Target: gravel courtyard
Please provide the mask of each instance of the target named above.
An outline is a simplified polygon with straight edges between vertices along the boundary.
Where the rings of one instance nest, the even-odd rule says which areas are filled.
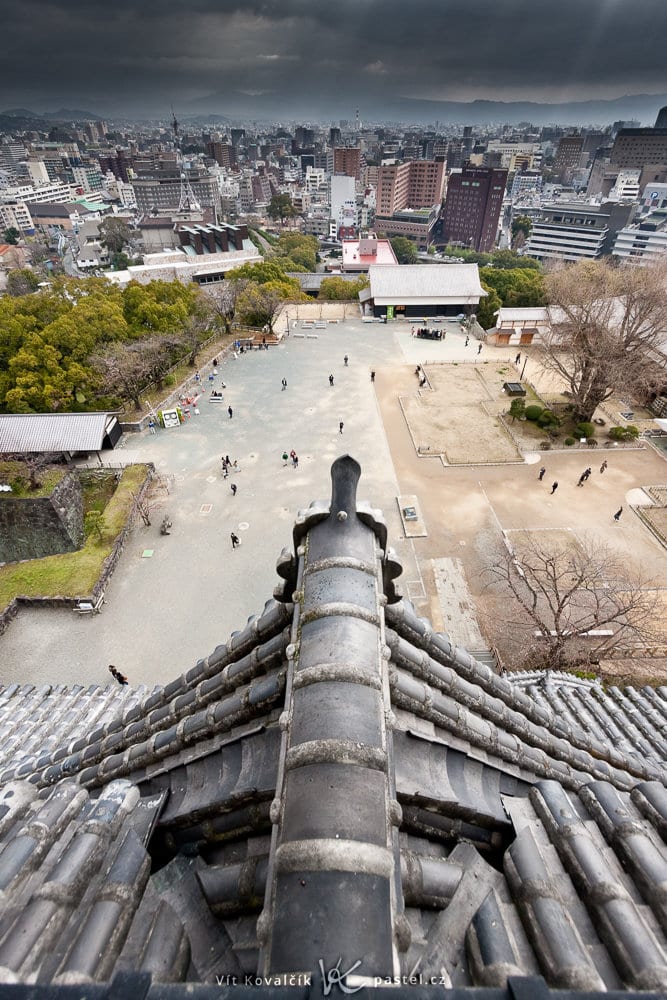
[[[522,456],[496,414],[501,404],[509,398],[502,391],[503,382],[515,379],[516,374],[511,366],[488,362],[480,364],[428,364],[424,369],[429,384],[418,394],[401,397],[401,404],[417,448],[435,454],[440,454],[448,465],[490,464],[523,461]]]

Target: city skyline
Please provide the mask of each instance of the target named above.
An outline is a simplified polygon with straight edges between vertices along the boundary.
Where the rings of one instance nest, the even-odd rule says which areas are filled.
[[[510,5],[480,0],[475,6],[456,0],[444,6],[439,0],[417,0],[409,5],[390,0],[340,0],[335,6],[308,5],[299,0],[236,3],[207,0],[161,4],[158,12],[123,0],[111,7],[74,0],[54,0],[47,6],[32,0],[10,7],[7,0],[0,0],[0,17],[8,29],[0,110],[23,107],[39,112],[78,107],[103,116],[164,117],[173,103],[180,115],[207,114],[265,119],[353,119],[358,107],[362,119],[438,120],[454,108],[447,102],[494,101],[560,105],[578,102],[585,121],[590,102],[653,94],[655,98],[609,105],[612,116],[631,113],[649,121],[667,94],[667,77],[662,40],[667,34],[667,5],[661,0],[563,0],[558,6],[517,0]]]

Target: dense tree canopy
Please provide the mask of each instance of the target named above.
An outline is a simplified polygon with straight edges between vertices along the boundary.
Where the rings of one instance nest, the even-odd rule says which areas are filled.
[[[283,224],[287,218],[293,217],[297,213],[288,194],[286,192],[272,196],[267,209],[268,216],[273,219],[279,219]]]
[[[109,252],[112,257],[128,248],[133,248],[137,241],[137,233],[122,219],[112,216],[108,216],[99,225],[100,242]]]
[[[476,263],[481,267],[491,266],[501,269],[508,269],[517,268],[541,271],[541,264],[535,259],[520,255],[512,250],[497,250],[491,253],[482,252],[449,246],[442,249],[445,256],[459,258],[468,263]]]
[[[398,236],[390,239],[390,243],[399,264],[415,264],[418,260],[417,250],[415,244],[407,238]]]
[[[130,345],[137,344],[137,353],[149,356],[151,362],[144,374],[144,382],[159,375],[165,363],[171,364],[180,356],[196,352],[197,341],[205,338],[212,313],[205,298],[195,285],[185,286],[178,282],[154,282],[144,287],[133,282],[122,290],[101,278],[71,279],[60,278],[53,281],[50,287],[19,297],[3,296],[0,302],[0,412],[42,412],[84,409],[121,404],[129,393],[118,378],[107,377],[110,370],[101,360],[108,354],[122,355]]]
[[[494,289],[482,281],[481,285],[487,293],[486,297],[481,298],[477,310],[477,321],[484,330],[488,330],[495,326],[496,322],[496,315],[502,304],[501,300]]]
[[[322,280],[318,295],[319,299],[331,301],[347,301],[356,300],[361,289],[368,285],[368,277],[363,275],[354,281],[348,281],[339,276],[333,276]]]
[[[8,295],[18,297],[32,293],[39,287],[39,278],[34,271],[28,268],[17,268],[8,271],[6,289]]]
[[[514,307],[536,307],[545,305],[546,299],[543,275],[541,271],[531,268],[514,268],[506,269],[494,267],[482,267],[480,271],[480,278],[486,286],[494,289],[498,295],[503,306]]]
[[[282,233],[276,245],[277,260],[281,263],[285,271],[290,271],[303,269],[310,272],[316,272],[318,241],[314,236],[305,236],[299,233]],[[298,266],[293,268],[292,263]]]
[[[517,249],[523,245],[529,237],[532,230],[532,221],[529,216],[519,215],[514,218],[511,225],[511,230],[512,248]]]

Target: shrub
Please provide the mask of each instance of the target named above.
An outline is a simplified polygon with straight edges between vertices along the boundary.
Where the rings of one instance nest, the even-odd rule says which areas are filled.
[[[165,386],[172,386],[176,384],[176,378],[174,374],[168,374],[164,377],[163,382]]]
[[[525,417],[525,403],[524,399],[519,397],[512,400],[509,409],[509,413],[514,421],[517,418],[521,419]]]
[[[572,437],[567,436],[564,440],[564,444],[569,447],[574,445],[577,441]]]
[[[551,411],[545,408],[537,418],[537,422],[540,427],[547,427],[551,425],[557,426],[559,425],[559,421],[556,415]]]
[[[526,407],[525,412],[526,419],[533,421],[538,421],[541,415],[544,411],[543,408],[536,404],[532,404]]]
[[[633,425],[626,426],[614,426],[609,429],[609,438],[615,441],[628,441],[635,440],[639,435],[639,429]]]
[[[594,425],[590,422],[584,422],[578,423],[574,430],[574,434],[579,438],[590,438],[594,437],[595,431]]]
[[[552,445],[551,441],[546,440],[548,441],[541,441],[539,445],[540,450],[550,450],[552,446]]]

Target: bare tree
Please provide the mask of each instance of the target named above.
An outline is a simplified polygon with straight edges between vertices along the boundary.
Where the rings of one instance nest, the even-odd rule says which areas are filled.
[[[551,306],[551,330],[544,338],[543,359],[544,366],[559,375],[566,384],[572,397],[575,419],[590,422],[597,407],[611,395],[621,390],[636,397],[665,380],[665,374],[656,361],[656,348],[667,327],[667,260],[644,267],[628,265],[616,268],[601,261],[583,261],[577,264],[556,268],[546,276],[547,296]]]
[[[150,515],[155,506],[145,495],[142,499],[138,494],[132,494],[136,510],[139,514],[145,527],[151,525]]]
[[[589,661],[593,654],[600,655],[621,642],[647,643],[656,641],[660,593],[654,586],[604,543],[582,540],[565,545],[538,538],[535,534],[526,532],[518,535],[515,549],[507,548],[487,570],[490,585],[496,584],[503,602],[504,621],[526,653],[530,644],[536,661],[552,669]]]
[[[137,409],[142,409],[141,394],[145,386],[153,381],[159,381],[163,378],[171,363],[171,354],[178,341],[162,336],[157,336],[126,343],[113,343],[89,360],[99,374],[103,394],[116,395],[133,402]]]
[[[203,290],[210,301],[213,312],[218,322],[222,324],[226,333],[230,334],[236,314],[237,304],[242,294],[249,283],[248,279],[239,278],[233,281],[227,280],[213,286],[205,286]]]

